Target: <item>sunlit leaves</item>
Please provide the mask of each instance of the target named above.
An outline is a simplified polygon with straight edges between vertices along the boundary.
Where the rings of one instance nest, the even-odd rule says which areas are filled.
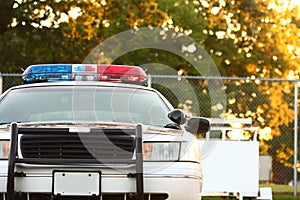
[[[262,1],[254,0],[243,1],[231,0],[215,0],[211,1],[203,0],[192,1],[198,8],[198,14],[206,17],[208,23],[203,32],[207,37],[204,43],[207,50],[212,56],[217,63],[221,72],[225,76],[231,76],[255,78],[285,78],[292,79],[299,78],[300,54],[300,18],[299,7],[289,1],[266,0]],[[274,149],[276,145],[272,146],[273,141],[279,141],[277,145],[286,142],[282,139],[288,134],[285,130],[290,130],[293,125],[294,120],[293,101],[293,91],[294,83],[284,82],[276,82],[270,83],[257,81],[259,82],[241,83],[235,86],[233,84],[227,87],[228,107],[228,111],[227,115],[233,115],[237,117],[250,117],[254,120],[254,124],[260,127],[262,131],[260,136],[261,142],[261,153],[270,153],[275,156],[279,151],[283,151],[285,156],[291,158],[291,155],[287,153],[287,149],[292,147],[292,144],[286,144],[286,147],[277,151]],[[291,159],[277,158],[288,167],[292,164]]]
[[[257,77],[282,77],[286,76],[289,70],[293,70],[298,71],[299,61],[298,57],[300,52],[299,45],[299,30],[297,26],[299,19],[299,13],[295,6],[287,10],[285,9],[286,3],[279,4],[277,1],[270,0],[262,1],[251,0],[247,1],[223,0],[208,1],[202,0],[192,2],[198,5],[200,10],[204,12],[208,22],[208,25],[204,32],[208,36],[205,43],[208,50],[215,56],[215,52],[222,52],[221,59],[216,59],[223,70],[223,75],[234,74],[238,76],[243,76],[254,75]],[[256,69],[251,71],[247,68],[249,63],[256,65],[258,69],[264,69],[265,71]],[[248,73],[243,72],[243,70],[236,70],[242,68],[247,69]]]
[[[284,144],[281,144],[280,148],[276,150],[276,159],[282,164],[287,167],[292,168],[295,166],[291,163],[293,163],[294,155],[294,149],[293,149],[289,147]],[[300,172],[300,162],[297,162],[297,171]]]
[[[129,23],[130,27],[138,27],[143,26],[154,25],[161,26],[163,22],[167,19],[167,14],[164,12],[158,9],[158,3],[152,0],[141,1],[137,0],[133,0],[128,4],[127,13],[127,18],[126,18]]]

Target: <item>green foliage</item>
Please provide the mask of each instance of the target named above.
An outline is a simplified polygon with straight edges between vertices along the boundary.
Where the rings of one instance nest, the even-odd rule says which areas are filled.
[[[163,22],[167,19],[167,14],[159,9],[156,2],[152,0],[144,1],[125,1],[115,0],[111,1],[75,0],[68,1],[64,0],[58,1],[39,1],[27,0],[20,3],[10,4],[6,6],[7,10],[5,16],[11,16],[10,20],[6,19],[6,24],[0,23],[3,33],[0,32],[0,46],[1,60],[1,72],[21,72],[19,68],[26,68],[29,64],[42,63],[81,63],[90,51],[102,41],[106,38],[125,30],[135,27],[150,25],[155,26],[161,26]]]

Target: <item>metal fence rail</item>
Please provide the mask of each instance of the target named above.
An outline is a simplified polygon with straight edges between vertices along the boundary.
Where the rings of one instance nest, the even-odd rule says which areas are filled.
[[[183,109],[187,113],[193,115],[209,117],[222,117],[251,118],[254,126],[259,127],[258,138],[260,141],[260,154],[271,159],[265,159],[269,167],[264,171],[260,171],[265,177],[263,181],[279,184],[289,184],[294,185],[294,194],[296,195],[296,184],[299,177],[300,166],[298,154],[299,150],[298,146],[299,142],[298,133],[298,80],[251,78],[206,77],[183,76],[151,75],[149,78],[148,85],[160,91],[170,102],[174,107]],[[22,84],[21,74],[0,74],[0,93],[13,86]]]

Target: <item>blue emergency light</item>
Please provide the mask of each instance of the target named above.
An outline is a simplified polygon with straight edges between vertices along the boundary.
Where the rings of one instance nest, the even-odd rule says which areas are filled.
[[[46,64],[42,65],[32,65],[27,68],[22,75],[24,83],[34,83],[38,82],[57,81],[68,80],[72,80],[72,65],[70,64]]]
[[[27,68],[24,72],[22,76],[23,80],[25,84],[30,83],[44,82],[59,81],[96,81],[117,82],[137,84],[142,85],[146,85],[147,81],[147,76],[143,69],[139,67],[135,66],[115,65],[93,64],[41,64],[37,65],[32,65]]]

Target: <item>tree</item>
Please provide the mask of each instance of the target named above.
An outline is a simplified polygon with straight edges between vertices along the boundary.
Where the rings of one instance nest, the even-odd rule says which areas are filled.
[[[200,0],[194,2],[206,17],[208,25],[204,31],[208,36],[204,43],[207,50],[213,56],[223,75],[228,76],[248,77],[253,78],[298,78],[300,59],[299,32],[299,11],[297,7],[284,1],[267,0],[263,1],[252,0],[248,1],[236,1],[218,0],[210,1]],[[228,113],[237,117],[250,117],[254,119],[254,123],[263,130],[271,130],[271,134],[267,134],[265,139],[261,133],[262,153],[269,153],[286,166],[291,167],[291,162],[293,154],[291,154],[292,145],[288,142],[281,141],[280,148],[273,146],[272,140],[279,141],[292,133],[286,133],[286,131],[292,130],[294,119],[293,114],[293,96],[295,95],[291,89],[294,83],[284,82],[276,82],[254,81],[252,82],[242,82],[238,84],[231,83],[227,86],[228,106]]]
[[[10,13],[5,20],[7,24],[1,36],[0,51],[1,55],[5,55],[0,60],[2,66],[8,66],[1,72],[20,72],[20,67],[24,68],[30,64],[47,62],[54,63],[60,62],[65,63],[81,63],[90,50],[106,38],[125,30],[135,27],[148,25],[159,26],[166,20],[167,14],[159,9],[155,0],[141,1],[121,1],[117,0],[111,1],[78,0],[44,1],[25,0],[20,3],[15,2],[14,7],[6,5],[7,13]],[[17,48],[10,48],[13,46]]]

